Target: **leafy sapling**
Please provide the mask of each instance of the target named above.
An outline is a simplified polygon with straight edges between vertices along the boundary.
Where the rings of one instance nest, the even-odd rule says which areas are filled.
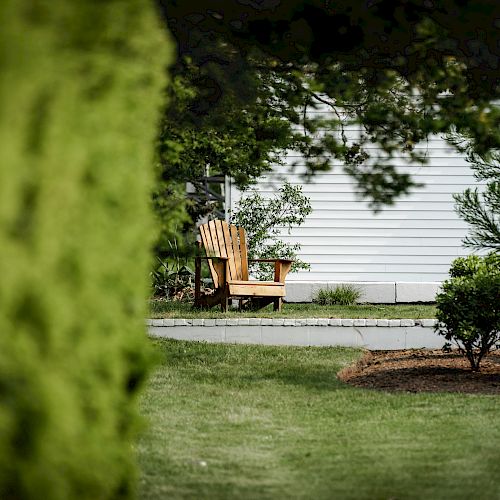
[[[258,191],[252,190],[239,201],[236,211],[231,214],[231,223],[245,228],[247,234],[248,258],[284,258],[293,260],[291,272],[310,269],[310,265],[296,257],[301,247],[298,243],[293,244],[287,243],[280,238],[284,231],[290,233],[293,227],[297,227],[304,223],[305,219],[312,211],[310,200],[302,192],[302,186],[293,186],[286,182],[278,191],[274,197],[268,199],[263,197]],[[273,280],[273,269],[268,265],[262,267],[254,263],[249,269],[252,275],[261,280]]]

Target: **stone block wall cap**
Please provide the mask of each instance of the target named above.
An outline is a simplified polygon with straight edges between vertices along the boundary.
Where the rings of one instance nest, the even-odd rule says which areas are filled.
[[[433,327],[437,324],[437,320],[435,319],[421,319],[421,323],[423,327]]]
[[[346,318],[223,318],[209,319],[197,318],[191,319],[175,318],[167,318],[163,319],[146,319],[145,322],[148,327],[201,326],[209,327],[218,326],[287,326],[291,327],[302,326],[369,327],[409,327],[420,326],[426,328],[432,328],[436,326],[437,320],[433,318],[421,319],[412,319],[408,318],[398,319],[387,319],[383,318],[379,319],[369,318],[365,319],[361,318],[354,319]]]
[[[388,325],[390,327],[400,327],[401,325],[401,320],[397,319],[390,319]]]
[[[415,320],[411,319],[401,319],[401,326],[406,327],[411,327],[415,326]]]

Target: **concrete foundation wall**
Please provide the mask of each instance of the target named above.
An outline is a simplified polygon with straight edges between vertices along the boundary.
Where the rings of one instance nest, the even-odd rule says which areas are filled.
[[[433,302],[441,284],[440,282],[350,282],[350,284],[358,288],[362,294],[359,302],[376,303],[401,303],[424,302]],[[320,289],[333,289],[341,284],[346,282],[312,282],[292,282],[286,283],[286,302],[311,302]]]

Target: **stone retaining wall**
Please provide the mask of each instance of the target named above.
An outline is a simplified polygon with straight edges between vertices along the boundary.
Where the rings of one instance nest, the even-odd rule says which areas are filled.
[[[272,345],[333,346],[359,347],[375,350],[385,350],[419,348],[441,348],[445,342],[444,338],[436,334],[434,330],[436,319],[340,319],[318,318],[231,318],[227,319],[155,319],[147,320],[149,334],[153,337],[197,341]]]

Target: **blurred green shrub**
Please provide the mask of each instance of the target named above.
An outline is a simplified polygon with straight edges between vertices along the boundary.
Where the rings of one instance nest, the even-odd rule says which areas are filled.
[[[98,499],[131,497],[136,476],[131,444],[137,425],[136,398],[149,362],[144,322],[153,227],[148,200],[152,182],[153,147],[169,46],[151,1],[133,0],[99,2],[84,0],[1,0],[0,5],[0,144],[2,159],[0,166],[0,499]]]
[[[450,273],[451,278],[443,283],[441,292],[436,297],[438,325],[435,330],[445,337],[448,342],[454,344],[467,358],[473,371],[479,371],[481,361],[500,341],[500,255],[495,252],[484,257],[472,255],[468,257],[456,259],[451,266]]]

